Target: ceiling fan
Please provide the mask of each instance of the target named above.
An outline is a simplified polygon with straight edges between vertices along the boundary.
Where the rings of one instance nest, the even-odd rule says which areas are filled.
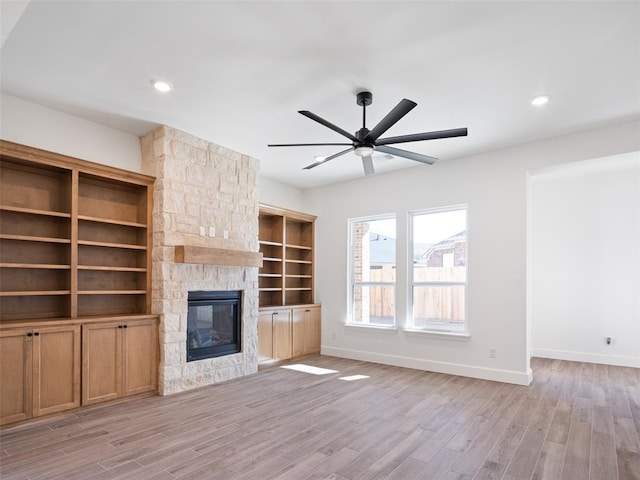
[[[395,124],[418,104],[408,99],[402,99],[371,131],[366,126],[366,107],[372,103],[372,93],[368,91],[362,91],[356,94],[356,104],[363,107],[362,126],[354,135],[318,116],[309,111],[301,110],[299,113],[325,126],[349,139],[352,143],[309,143],[287,144],[269,144],[268,147],[319,146],[349,146],[349,148],[335,154],[331,155],[303,168],[310,169],[352,151],[362,159],[365,175],[369,175],[374,173],[372,154],[376,151],[428,164],[432,164],[439,159],[433,157],[392,147],[388,146],[393,144],[462,136],[467,136],[467,128],[462,128],[429,132],[383,138],[379,137]]]

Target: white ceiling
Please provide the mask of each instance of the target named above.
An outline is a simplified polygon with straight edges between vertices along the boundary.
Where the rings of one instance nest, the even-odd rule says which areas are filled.
[[[317,1],[313,2],[241,1],[30,1],[26,7],[3,1],[1,91],[138,135],[162,123],[260,159],[262,174],[302,188],[312,187],[363,176],[360,159],[350,153],[311,170],[301,170],[319,155],[330,155],[345,147],[267,148],[267,143],[341,142],[344,138],[296,112],[307,109],[353,133],[361,127],[361,108],[355,104],[355,92],[362,88],[373,91],[373,105],[367,109],[367,126],[371,128],[405,96],[419,105],[384,135],[391,136],[467,126],[470,136],[404,144],[399,147],[446,160],[640,117],[640,2],[447,2]],[[378,173],[420,164],[396,158],[375,161]],[[176,86],[171,94],[160,94],[151,89],[151,78],[165,78]],[[542,109],[530,106],[530,98],[539,93],[551,93],[552,101]]]

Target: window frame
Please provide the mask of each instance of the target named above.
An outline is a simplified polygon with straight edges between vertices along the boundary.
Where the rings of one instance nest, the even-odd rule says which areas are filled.
[[[408,245],[407,294],[408,292],[406,331],[440,335],[448,335],[465,337],[469,336],[468,301],[469,261],[469,234],[468,230],[469,216],[468,203],[448,206],[414,210],[408,211],[408,236],[407,241]],[[456,281],[443,281],[415,282],[414,261],[414,230],[415,218],[424,215],[451,212],[465,210],[465,278],[464,282]],[[415,287],[464,287],[463,318],[464,324],[462,329],[418,327],[415,323],[414,310]]]
[[[347,297],[348,305],[348,311],[346,321],[347,326],[370,328],[395,330],[397,327],[397,290],[398,240],[397,236],[398,230],[397,217],[396,213],[386,213],[366,216],[349,218],[348,221],[348,293]],[[355,261],[354,228],[357,223],[369,222],[379,220],[392,220],[395,222],[395,239],[396,243],[395,254],[395,264],[396,273],[394,282],[355,282]],[[355,303],[355,291],[356,287],[393,287],[393,315],[392,324],[388,325],[377,323],[367,323],[354,321]]]

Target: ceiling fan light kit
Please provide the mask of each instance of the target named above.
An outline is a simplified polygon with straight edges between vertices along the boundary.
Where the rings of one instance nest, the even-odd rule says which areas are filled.
[[[268,147],[315,146],[349,146],[349,148],[325,158],[303,168],[310,169],[350,152],[362,158],[365,175],[375,174],[372,159],[373,152],[377,151],[427,164],[432,164],[439,159],[433,157],[388,146],[392,144],[464,136],[468,134],[467,128],[462,128],[390,137],[380,138],[384,133],[414,108],[418,105],[411,100],[403,99],[371,130],[366,128],[366,107],[372,104],[372,92],[362,91],[356,95],[356,103],[363,107],[362,126],[354,135],[309,111],[301,110],[299,113],[336,132],[351,141],[350,143],[312,143],[290,144],[269,144]]]

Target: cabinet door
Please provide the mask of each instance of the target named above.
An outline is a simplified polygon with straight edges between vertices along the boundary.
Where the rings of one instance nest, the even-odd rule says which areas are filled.
[[[292,357],[291,332],[291,309],[284,309],[280,310],[272,311],[273,319],[273,359],[280,360],[288,359]]]
[[[80,406],[80,326],[73,325],[69,326],[33,328],[33,416],[43,415],[62,411]]]
[[[4,424],[22,420],[31,417],[32,411],[32,338],[30,329],[13,329],[11,330],[0,330],[0,424]]]
[[[82,366],[83,370],[82,377],[82,404],[87,405],[117,398],[121,395],[122,387],[121,365],[122,351],[122,341],[123,323],[109,323],[101,324],[83,325],[82,350]]]
[[[305,341],[306,331],[305,333],[306,313],[304,308],[292,308],[292,356],[295,357],[305,355]]]
[[[304,308],[305,313],[304,330],[304,354],[320,353],[321,335],[321,313],[319,305],[312,307]]]
[[[274,358],[273,351],[273,318],[271,310],[266,312],[259,312],[258,321],[258,356],[259,362],[262,362],[270,360]]]
[[[147,320],[127,321],[123,326],[122,369],[123,367],[122,379],[123,383],[122,390],[122,395],[129,395],[151,391],[155,391],[157,383],[157,345],[158,341],[157,328],[157,323],[155,319],[145,319]]]

